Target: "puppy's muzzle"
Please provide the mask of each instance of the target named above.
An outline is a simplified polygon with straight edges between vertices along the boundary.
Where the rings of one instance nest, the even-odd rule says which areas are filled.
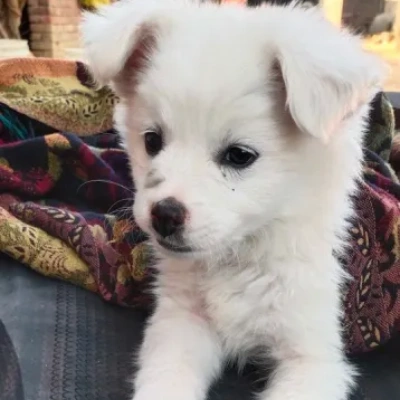
[[[174,197],[169,197],[154,204],[151,210],[152,226],[155,231],[162,237],[165,238],[173,235],[177,233],[182,230],[186,219],[187,211],[183,204],[177,201]]]

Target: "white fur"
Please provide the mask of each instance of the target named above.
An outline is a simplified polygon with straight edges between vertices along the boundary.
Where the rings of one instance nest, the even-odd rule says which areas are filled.
[[[270,357],[276,362],[276,370],[267,388],[258,396],[262,400],[346,400],[353,382],[353,373],[343,354],[340,320],[341,311],[340,290],[345,274],[331,252],[343,250],[347,219],[351,214],[349,195],[355,191],[355,182],[360,172],[364,124],[369,102],[384,78],[382,65],[370,55],[363,52],[359,40],[334,28],[315,9],[271,7],[248,9],[238,6],[201,5],[179,0],[123,0],[95,15],[85,17],[83,31],[89,63],[98,81],[111,83],[122,97],[115,118],[132,162],[134,180],[137,189],[134,212],[137,222],[153,239],[160,258],[158,281],[154,291],[157,298],[157,307],[147,327],[139,361],[134,400],[205,400],[210,385],[218,376],[225,361],[233,358],[243,362],[251,356]],[[157,243],[150,222],[150,208],[153,203],[173,195],[186,206],[191,216],[185,226],[185,240],[199,250],[185,256],[165,251]],[[157,43],[135,88],[128,90],[134,82],[117,80],[136,43],[138,30],[144,24],[156,29]],[[215,162],[214,155],[227,141],[243,143],[257,150],[261,156],[251,167],[240,172],[225,170]],[[152,160],[144,150],[142,132],[156,124],[162,126],[165,134],[165,149]],[[150,171],[164,181],[148,190],[144,183]]]

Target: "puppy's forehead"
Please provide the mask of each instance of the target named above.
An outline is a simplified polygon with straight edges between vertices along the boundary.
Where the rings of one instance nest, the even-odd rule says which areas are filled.
[[[268,58],[259,39],[250,41],[249,35],[243,35],[244,27],[232,27],[231,32],[216,20],[213,26],[206,27],[185,21],[176,26],[170,34],[160,38],[157,51],[153,54],[148,72],[144,77],[140,93],[144,95],[154,113],[164,121],[175,134],[182,132],[190,133],[192,137],[197,134],[203,137],[209,135],[215,136],[217,132],[227,132],[236,120],[243,116],[249,119],[255,119],[265,112],[268,80]]]
[[[204,18],[204,22],[195,18],[191,21],[179,20],[169,34],[160,37],[158,49],[153,56],[153,64],[159,76],[179,77],[179,79],[173,83],[187,93],[196,91],[199,96],[202,92],[209,100],[211,92],[229,91],[233,94],[235,90],[241,92],[246,91],[249,85],[256,84],[266,77],[265,67],[268,63],[267,50],[263,44],[262,38],[258,38],[251,26],[244,21],[237,25],[232,25],[231,21],[226,22],[224,18],[210,21]],[[162,82],[156,81],[158,85],[162,86]]]

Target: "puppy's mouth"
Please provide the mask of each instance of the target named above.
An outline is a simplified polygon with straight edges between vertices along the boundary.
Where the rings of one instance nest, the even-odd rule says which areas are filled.
[[[164,249],[169,251],[169,252],[185,254],[186,253],[192,253],[196,250],[192,247],[181,243],[171,243],[171,242],[161,238],[157,238],[156,240],[159,245]]]

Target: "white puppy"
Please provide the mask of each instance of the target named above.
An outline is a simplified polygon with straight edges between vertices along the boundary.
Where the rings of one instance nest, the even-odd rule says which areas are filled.
[[[159,255],[157,283],[154,292],[157,299],[156,309],[147,326],[139,360],[139,369],[135,383],[135,400],[206,400],[209,386],[218,376],[225,361],[231,359],[243,362],[251,356],[272,358],[277,365],[265,391],[258,396],[262,400],[343,400],[348,398],[354,377],[344,355],[341,337],[341,288],[345,275],[333,254],[343,250],[347,220],[351,214],[350,194],[354,193],[361,166],[363,133],[369,102],[381,84],[384,70],[380,62],[362,50],[359,40],[333,27],[314,9],[274,6],[252,9],[236,6],[220,6],[177,0],[124,0],[84,19],[83,30],[87,58],[96,79],[102,83],[110,83],[121,99],[115,118],[131,160],[136,190],[134,212],[137,223],[149,234]]]

